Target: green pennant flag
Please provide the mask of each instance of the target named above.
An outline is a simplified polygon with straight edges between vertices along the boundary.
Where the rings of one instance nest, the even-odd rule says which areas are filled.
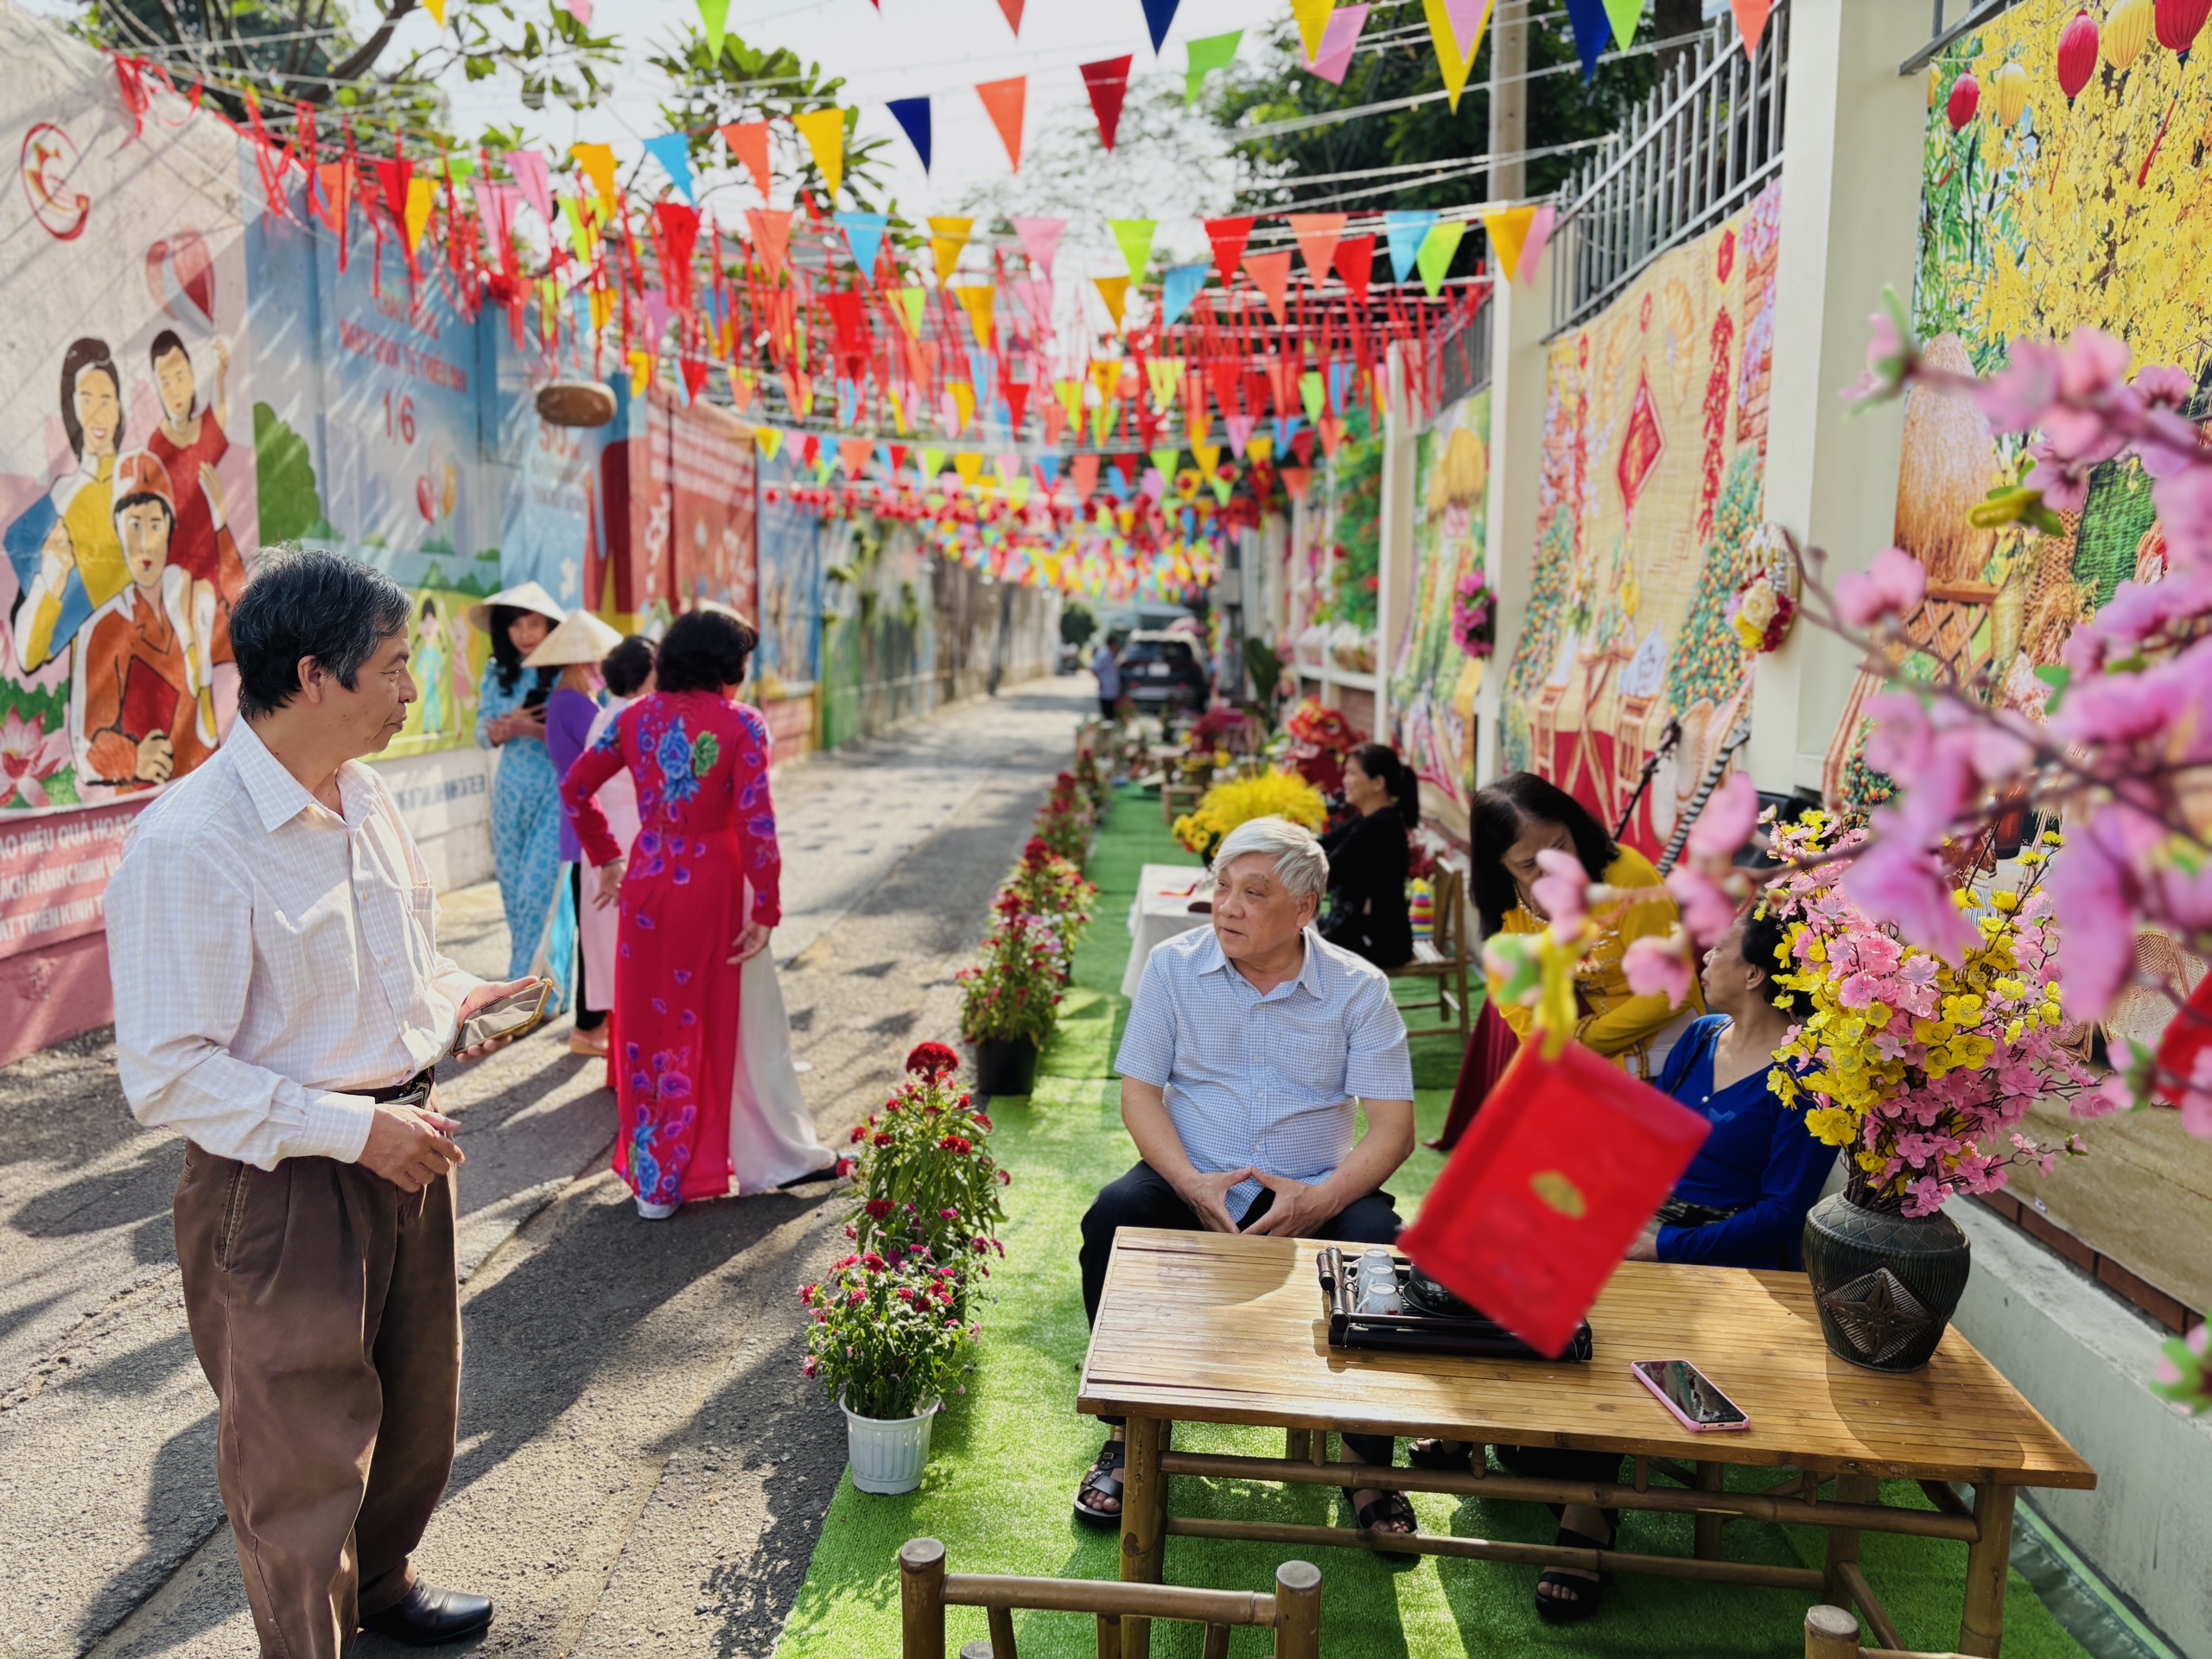
[[[1241,41],[1242,29],[1187,42],[1187,54],[1185,107],[1196,103],[1205,73],[1227,67],[1233,60]]]
[[[1181,451],[1177,448],[1169,447],[1153,449],[1148,452],[1147,458],[1153,466],[1160,470],[1163,478],[1172,487]]]
[[[1416,264],[1429,297],[1436,298],[1466,229],[1465,221],[1441,221],[1430,227],[1417,252]]]
[[[925,300],[925,289],[918,285],[899,287],[894,293],[904,325],[911,337],[918,340],[920,333]]]
[[[1322,376],[1318,371],[1308,370],[1301,375],[1298,385],[1307,421],[1317,425],[1326,409],[1326,392]]]
[[[1619,48],[1625,49],[1632,44],[1645,7],[1645,0],[1604,0],[1605,10],[1611,22],[1615,39]]]
[[[1117,406],[1115,400],[1103,400],[1092,411],[1092,442],[1094,447],[1103,447],[1114,424]]]
[[[1125,257],[1130,280],[1135,282],[1141,279],[1147,263],[1157,222],[1149,219],[1109,219],[1107,223]]]
[[[725,38],[729,0],[698,0],[698,6],[709,51],[709,63],[719,59],[721,54]]]
[[[920,451],[920,464],[925,487],[933,486],[943,470],[946,454],[943,448],[925,448]]]

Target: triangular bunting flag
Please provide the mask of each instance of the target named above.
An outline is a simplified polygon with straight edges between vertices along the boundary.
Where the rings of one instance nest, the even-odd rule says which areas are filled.
[[[1052,491],[1058,475],[1062,458],[1056,454],[1040,454],[1035,458],[1033,464],[1039,483],[1048,493]]]
[[[1014,218],[1012,223],[1030,260],[1041,269],[1048,279],[1052,276],[1059,240],[1066,220],[1059,219],[1039,218]]]
[[[1433,299],[1440,291],[1467,226],[1463,220],[1441,221],[1432,227],[1424,238],[1417,256],[1417,264],[1427,294]]]
[[[547,158],[537,149],[519,149],[508,153],[508,164],[524,196],[537,209],[550,232],[554,228],[554,209],[550,188],[550,171]]]
[[[1160,321],[1164,326],[1172,326],[1184,315],[1208,278],[1211,268],[1203,264],[1171,267],[1163,277]]]
[[[1323,420],[1327,406],[1327,395],[1323,378],[1318,371],[1306,371],[1300,377],[1299,390],[1306,420],[1318,425]]]
[[[1070,461],[1070,478],[1073,491],[1078,500],[1085,500],[1096,492],[1101,461],[1101,457],[1094,453],[1074,456]]]
[[[1645,0],[1605,0],[1605,10],[1611,21],[1614,41],[1624,50],[1632,44],[1645,7]]]
[[[1262,253],[1247,253],[1243,260],[1243,269],[1261,289],[1278,325],[1287,321],[1287,294],[1293,254],[1287,249]]]
[[[1305,260],[1312,280],[1318,284],[1325,279],[1349,216],[1344,213],[1289,214],[1287,222]]]
[[[1315,76],[1341,86],[1371,7],[1363,4],[1342,8],[1331,16],[1322,35],[1319,49],[1307,67]]]
[[[973,488],[981,476],[984,458],[979,452],[958,452],[951,458],[963,486]]]
[[[782,270],[787,265],[791,210],[747,209],[746,215],[755,251],[771,272]]]
[[[784,436],[782,429],[765,426],[756,426],[753,429],[753,436],[756,447],[764,457],[771,460],[774,459],[780,448]]]
[[[1003,143],[1012,168],[1018,172],[1021,157],[1027,76],[1019,76],[976,85],[975,88]]]
[[[1423,0],[1425,13],[1451,109],[1456,111],[1489,15],[1491,0]],[[1471,15],[1471,30],[1462,29],[1468,13]]]
[[[947,289],[960,303],[968,316],[976,340],[981,346],[989,346],[994,340],[995,290],[990,283],[955,285]]]
[[[611,146],[602,143],[576,143],[570,146],[570,153],[592,182],[605,212],[611,214],[618,208],[619,201],[615,177],[615,162]]]
[[[931,166],[931,106],[929,96],[920,96],[889,100],[887,106],[911,142],[926,173]]]
[[[1017,38],[1022,20],[1026,0],[999,0],[1000,7]]]
[[[864,436],[840,437],[837,444],[840,464],[849,479],[857,480],[861,477],[874,448],[873,441]]]
[[[1534,287],[1541,257],[1555,223],[1556,207],[1548,203],[1537,207],[1527,229],[1519,262],[1521,270],[1526,273],[1526,286]]]
[[[1082,397],[1083,386],[1079,379],[1062,378],[1053,381],[1053,391],[1058,403],[1071,423],[1079,421],[1083,406]]]
[[[1224,424],[1232,452],[1240,454],[1245,453],[1252,440],[1256,424],[1255,417],[1247,415],[1230,415],[1225,416]]]
[[[976,401],[976,387],[966,379],[949,382],[948,390],[954,404],[956,431],[965,431],[973,420]]]
[[[1747,58],[1754,59],[1773,8],[1773,0],[1729,0]]]
[[[1122,327],[1130,278],[1125,276],[1093,277],[1093,283],[1107,308],[1116,330]]]
[[[845,131],[845,111],[834,107],[798,113],[791,117],[792,124],[805,142],[816,166],[823,174],[829,198],[833,203],[842,183],[844,159]]]
[[[1252,216],[1206,219],[1202,221],[1214,255],[1215,264],[1225,285],[1232,283],[1237,266],[1255,221]]]
[[[1433,209],[1389,211],[1383,216],[1389,251],[1395,282],[1404,283],[1414,271],[1420,245],[1440,215]]]
[[[1294,502],[1301,503],[1305,501],[1311,479],[1311,471],[1304,467],[1283,467],[1278,472],[1287,493]]]
[[[1105,222],[1124,256],[1130,280],[1141,280],[1146,269],[1157,222],[1152,219],[1109,219]]]
[[[1164,415],[1172,409],[1185,372],[1181,359],[1169,358],[1154,358],[1146,361],[1146,370],[1155,407]]]
[[[1156,55],[1162,52],[1165,38],[1179,10],[1179,0],[1142,0],[1142,6],[1153,46]]]
[[[971,233],[974,222],[973,217],[931,216],[927,221],[931,234],[931,244],[941,286],[948,281]]]
[[[1335,7],[1335,0],[1291,0],[1291,9],[1297,26],[1306,60],[1309,65],[1319,56],[1326,28]]]
[[[1213,479],[1219,464],[1221,447],[1217,444],[1194,441],[1191,446],[1191,451],[1202,478],[1208,480]]]
[[[764,200],[770,194],[772,180],[768,122],[730,123],[717,129],[734,157],[750,170]]]
[[[925,447],[921,449],[918,462],[922,480],[925,486],[933,485],[943,473],[947,452],[942,448]]]
[[[1113,150],[1119,120],[1123,106],[1133,54],[1082,65],[1079,70],[1096,118],[1103,148],[1109,153]]]
[[[1529,206],[1497,210],[1481,214],[1481,221],[1498,266],[1509,283],[1515,279],[1530,226],[1538,210]]]
[[[1158,475],[1163,482],[1176,471],[1181,452],[1179,448],[1167,447],[1151,449],[1146,458],[1150,461],[1153,473]],[[1159,493],[1152,491],[1149,478],[1147,482],[1147,493]]]
[[[841,212],[835,215],[836,222],[844,233],[856,264],[863,276],[873,276],[888,222],[888,215],[878,213]]]
[[[894,312],[911,339],[919,340],[926,291],[918,284],[898,288],[893,295]]]
[[[432,179],[417,175],[409,181],[404,220],[408,250],[411,255],[419,246],[435,207],[437,183]]]
[[[729,0],[696,0],[711,63],[721,56],[727,33],[727,20]]]
[[[1595,69],[1611,34],[1611,25],[1604,0],[1565,0],[1586,83],[1594,78]]]
[[[1333,257],[1334,269],[1357,301],[1365,302],[1371,276],[1376,238],[1371,232],[1360,235],[1342,238],[1338,245]]]
[[[1186,108],[1194,104],[1200,92],[1205,74],[1228,66],[1233,60],[1239,46],[1243,32],[1241,29],[1186,43],[1187,56],[1185,96]]]

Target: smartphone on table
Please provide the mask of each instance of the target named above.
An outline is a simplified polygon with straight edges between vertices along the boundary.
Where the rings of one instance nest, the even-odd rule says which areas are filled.
[[[536,1028],[543,1020],[552,986],[550,980],[535,979],[518,991],[487,1004],[461,1022],[449,1053],[457,1053],[501,1038],[518,1038]]]
[[[1684,1427],[1694,1432],[1714,1432],[1747,1429],[1749,1417],[1691,1362],[1678,1359],[1632,1362],[1631,1371]]]

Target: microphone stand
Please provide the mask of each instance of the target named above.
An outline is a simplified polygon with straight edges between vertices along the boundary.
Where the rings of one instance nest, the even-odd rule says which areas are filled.
[[[1623,836],[1637,805],[1649,788],[1658,765],[1675,749],[1681,734],[1679,719],[1670,718],[1663,728],[1658,746],[1643,764],[1638,780],[1613,831],[1613,839],[1618,842]]]

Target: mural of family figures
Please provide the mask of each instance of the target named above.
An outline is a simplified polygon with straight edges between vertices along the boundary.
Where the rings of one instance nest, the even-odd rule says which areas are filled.
[[[1738,590],[1766,569],[1760,532],[1781,187],[1777,181],[1734,217],[1655,262],[1599,319],[1554,343],[1549,362],[1536,546],[1525,620],[1510,650],[1500,704],[1503,766],[1538,771],[1583,800],[1610,827],[1617,821],[1671,723],[1681,734],[1625,830],[1625,840],[1651,855],[1662,850],[1749,715],[1749,663],[1727,615]]]
[[[200,363],[176,329],[155,332],[141,367],[160,414],[149,431],[135,433],[132,410],[144,404],[104,338],[80,336],[62,352],[58,374],[58,417],[68,452],[48,490],[23,505],[0,533],[16,592],[8,615],[8,670],[21,688],[12,723],[28,743],[27,694],[63,707],[59,730],[44,722],[29,764],[10,770],[10,805],[36,806],[94,801],[149,789],[189,772],[213,752],[236,711],[227,618],[245,579],[243,558],[228,524],[219,465],[227,452],[229,346],[219,336],[206,342]]]
[[[2056,77],[2056,41],[2076,7],[2056,0],[2032,0],[1995,18],[1929,72],[1915,323],[1933,363],[1961,372],[2001,368],[2014,339],[2062,339],[2087,326],[2126,341],[2136,367],[2177,365],[2196,378],[2201,419],[2212,379],[2202,290],[2212,185],[2174,111],[2189,109],[2185,63],[2171,52],[2144,50],[2122,65],[2104,58],[2075,99],[2066,99]],[[1964,652],[2005,704],[2039,718],[2052,688],[2038,671],[2056,666],[2073,627],[2107,604],[2124,580],[2148,583],[2164,577],[2166,550],[2141,464],[2132,459],[2095,467],[2082,505],[2063,512],[2063,533],[2032,536],[2018,525],[1977,529],[1966,518],[1991,489],[2012,480],[2032,435],[1998,435],[1972,402],[1915,389],[1906,404],[1894,535],[1929,571],[1927,603],[1908,624],[1899,660],[1932,647]],[[1879,683],[1862,673],[1827,759],[1823,784],[1829,798],[1863,807],[1887,798],[1890,780],[1864,766],[1862,703]],[[1955,131],[1945,111],[1954,83],[1970,71],[1987,87],[2007,63],[2024,70],[2027,96],[2016,103],[1984,96],[1973,118]]]
[[[477,703],[476,677],[467,636],[454,624],[449,607],[451,600],[426,590],[417,595],[410,668],[420,690],[419,734],[428,741],[462,740],[472,733],[468,720]]]
[[[1409,613],[1395,658],[1389,705],[1396,728],[1395,745],[1421,780],[1424,813],[1462,840],[1466,836],[1474,753],[1474,701],[1480,689],[1484,664],[1463,652],[1452,631],[1454,599],[1461,579],[1482,568],[1485,535],[1490,394],[1484,390],[1454,404],[1416,442],[1415,575]]]

